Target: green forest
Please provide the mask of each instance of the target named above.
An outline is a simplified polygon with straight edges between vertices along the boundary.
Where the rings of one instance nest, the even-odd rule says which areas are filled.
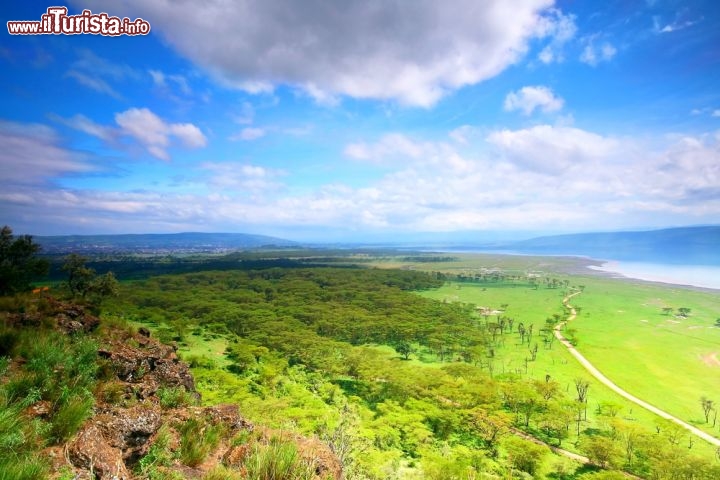
[[[190,362],[205,403],[236,401],[250,418],[326,439],[343,460],[348,478],[418,478],[441,479],[499,478],[622,478],[613,471],[626,471],[645,478],[715,478],[720,471],[715,462],[688,449],[672,426],[645,427],[623,418],[611,404],[588,420],[588,381],[579,377],[569,388],[548,375],[537,379],[520,371],[498,372],[492,359],[505,342],[527,343],[528,363],[550,335],[548,326],[523,326],[520,319],[484,315],[474,305],[426,299],[416,293],[437,289],[448,281],[444,274],[397,270],[348,268],[271,268],[247,271],[211,271],[161,276],[124,284],[122,294],[106,304],[106,315],[138,325],[148,325],[164,341],[177,343],[184,358]],[[496,274],[485,278],[460,278],[455,280],[509,286],[515,289],[558,289],[556,318],[563,316],[562,293],[574,287],[566,281],[549,278],[543,282]],[[521,435],[523,431],[549,445],[566,448],[590,458],[591,466],[574,462]]]

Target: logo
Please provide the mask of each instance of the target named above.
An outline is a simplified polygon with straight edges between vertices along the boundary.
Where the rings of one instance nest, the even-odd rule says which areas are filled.
[[[122,18],[110,16],[106,13],[93,14],[90,10],[84,9],[80,15],[68,15],[67,7],[54,6],[47,8],[46,13],[42,15],[40,21],[7,21],[8,34],[15,35],[46,35],[50,34],[61,35],[90,34],[108,36],[133,35],[148,35],[151,29],[150,23],[140,18],[131,21],[128,17]]]

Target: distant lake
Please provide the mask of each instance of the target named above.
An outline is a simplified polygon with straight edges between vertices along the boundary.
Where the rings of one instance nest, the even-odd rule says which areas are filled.
[[[619,274],[626,277],[651,281],[682,285],[688,285],[706,288],[720,289],[720,266],[672,265],[651,263],[616,261],[610,261],[600,266],[589,266],[590,269]]]

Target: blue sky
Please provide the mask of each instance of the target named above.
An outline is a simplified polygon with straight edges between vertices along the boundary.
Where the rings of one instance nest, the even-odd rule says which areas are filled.
[[[23,233],[50,234],[216,231],[259,233],[301,240],[377,240],[410,239],[428,234],[482,237],[487,232],[543,233],[629,229],[720,223],[720,9],[714,1],[581,1],[521,0],[387,2],[383,1],[237,1],[97,0],[69,2],[69,14],[90,11],[149,21],[152,31],[148,36],[50,35],[11,35],[5,30],[0,38],[0,221]],[[39,19],[51,3],[28,1],[3,3],[2,21]]]

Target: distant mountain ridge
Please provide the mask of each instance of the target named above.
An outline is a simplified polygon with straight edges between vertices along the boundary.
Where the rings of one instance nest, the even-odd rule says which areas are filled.
[[[581,255],[600,259],[671,264],[720,265],[720,226],[700,226],[644,231],[628,231],[570,234],[538,237],[505,245],[501,247],[523,253],[558,255]]]
[[[269,236],[239,233],[213,233],[187,232],[168,234],[139,234],[93,235],[41,236],[34,237],[35,241],[42,246],[42,252],[46,254],[59,254],[72,252],[81,253],[203,253],[221,252],[240,249],[251,249],[265,247],[285,247],[298,246],[297,242]]]

